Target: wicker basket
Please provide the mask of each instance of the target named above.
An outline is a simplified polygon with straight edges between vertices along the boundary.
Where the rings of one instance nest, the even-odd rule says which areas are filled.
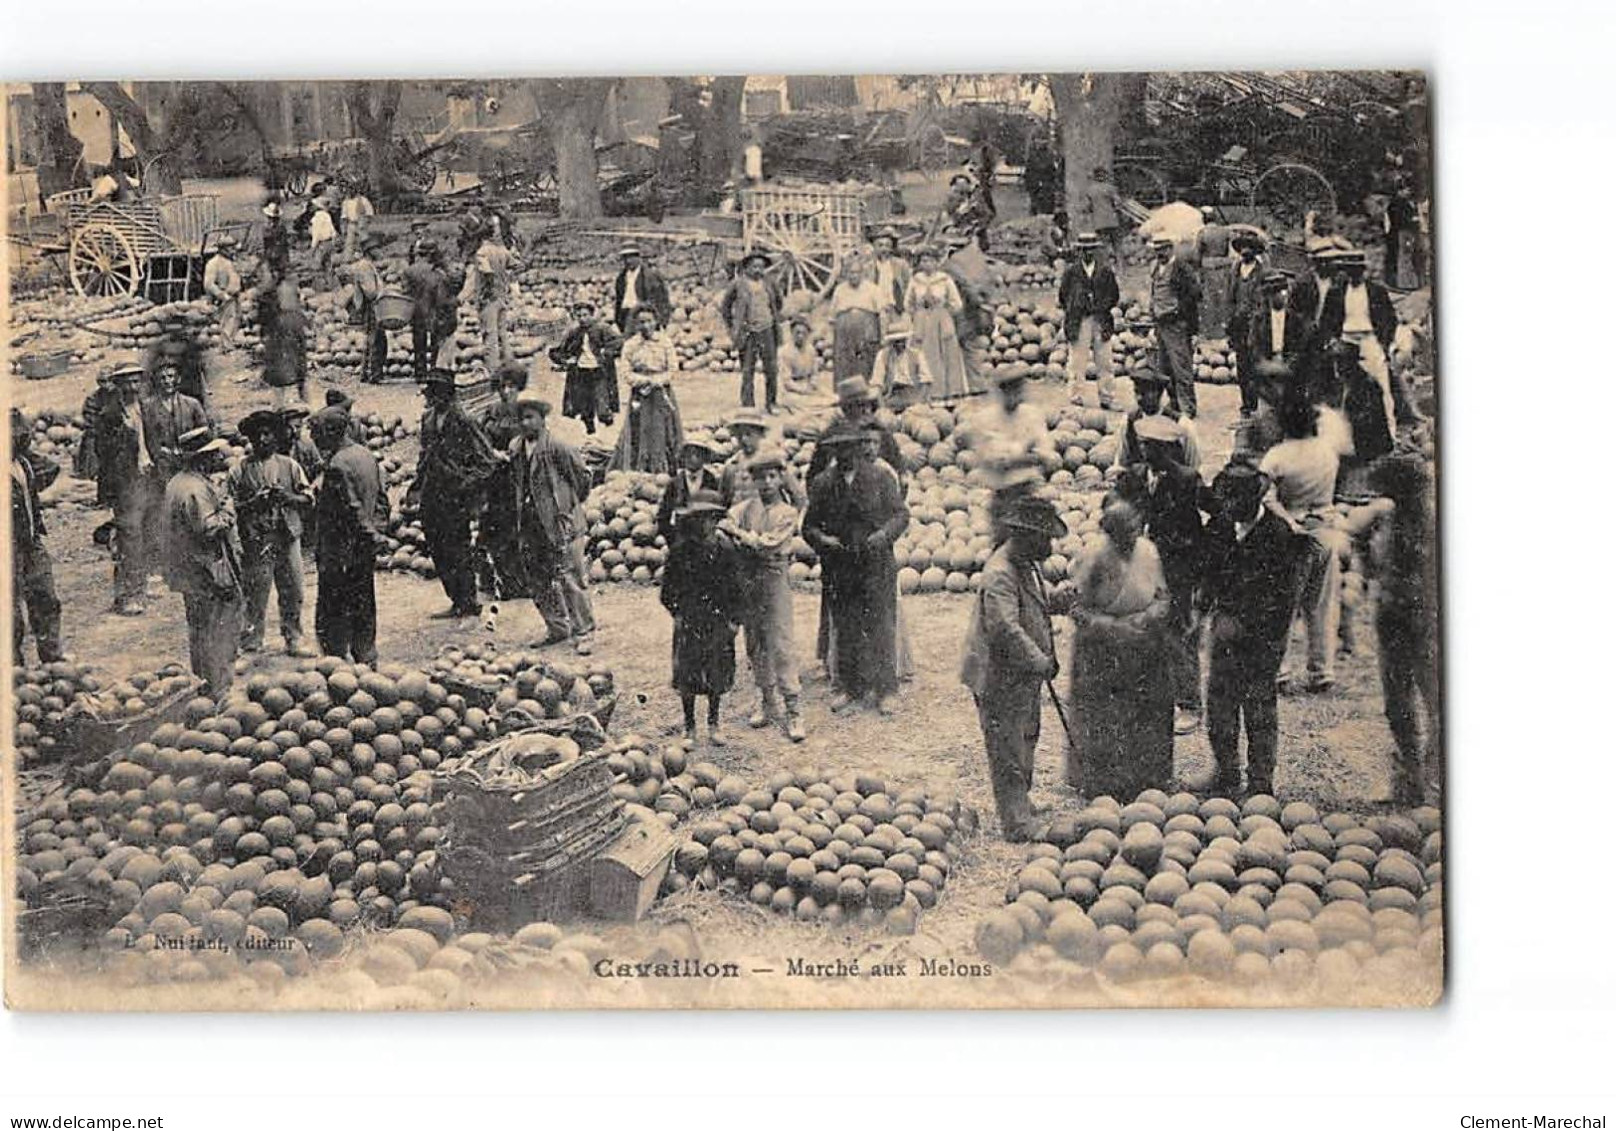
[[[410,325],[414,311],[414,301],[407,296],[393,291],[380,295],[375,301],[375,316],[377,324],[385,330],[398,330]]]

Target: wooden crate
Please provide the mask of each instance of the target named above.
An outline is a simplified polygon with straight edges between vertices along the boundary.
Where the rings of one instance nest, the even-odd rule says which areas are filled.
[[[102,720],[76,706],[68,715],[68,761],[77,764],[96,761],[115,751],[125,749],[148,740],[153,732],[163,723],[183,721],[187,704],[199,694],[200,682],[174,692],[141,715],[126,719]]]
[[[594,914],[605,919],[631,922],[638,921],[654,902],[677,846],[676,837],[660,822],[635,821],[610,846],[593,860],[590,867],[589,906]]]

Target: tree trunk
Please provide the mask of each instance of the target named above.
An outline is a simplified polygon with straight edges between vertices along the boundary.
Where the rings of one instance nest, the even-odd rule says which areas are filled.
[[[591,219],[601,216],[603,211],[598,180],[598,164],[595,151],[595,138],[613,82],[610,78],[536,79],[532,84],[534,99],[553,146],[561,217],[571,219]]]
[[[273,149],[268,131],[252,102],[250,95],[244,84],[220,81],[214,84],[237,108],[254,132],[259,141],[264,174],[268,177],[273,169]]]
[[[401,81],[351,81],[346,84],[345,95],[355,129],[365,142],[367,166],[368,195],[383,200],[398,196],[404,187],[399,165],[399,153],[394,134],[394,127],[403,89]]]
[[[1070,231],[1077,232],[1096,228],[1095,211],[1090,191],[1095,168],[1112,171],[1117,128],[1123,101],[1123,88],[1130,76],[1112,73],[1049,74],[1048,79],[1055,106],[1059,139],[1065,163],[1065,187]]]
[[[717,193],[726,181],[740,182],[743,174],[744,144],[742,111],[746,75],[716,76],[710,84],[711,104],[708,120],[700,134],[700,176],[702,189],[708,193]]]
[[[36,173],[41,206],[49,196],[68,190],[84,179],[78,165],[84,147],[69,129],[66,102],[66,88],[64,83],[33,83],[32,87],[33,101],[33,118],[40,145],[40,155]]]
[[[130,140],[146,174],[142,188],[148,193],[159,195],[178,195],[181,190],[178,162],[168,160],[153,163],[154,159],[165,153],[164,137],[153,126],[144,109],[115,82],[87,82],[82,86],[105,107]]]

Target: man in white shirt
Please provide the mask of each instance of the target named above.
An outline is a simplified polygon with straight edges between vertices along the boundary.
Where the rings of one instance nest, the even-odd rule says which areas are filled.
[[[374,215],[374,207],[367,197],[356,187],[351,186],[344,198],[340,207],[345,253],[352,256],[359,248],[361,238],[368,227],[369,218]]]
[[[312,206],[314,210],[309,227],[311,248],[313,252],[317,276],[323,285],[328,282],[331,263],[337,247],[337,231],[331,216],[329,203],[323,196],[315,200]]]
[[[484,224],[481,233],[482,241],[472,257],[460,296],[461,301],[472,301],[477,305],[484,349],[483,364],[492,372],[510,358],[505,329],[505,314],[510,292],[509,277],[513,255],[497,238],[497,230],[490,224]]]
[[[1350,538],[1341,530],[1333,502],[1342,455],[1350,446],[1350,436],[1335,413],[1323,417],[1317,408],[1301,398],[1288,398],[1279,406],[1278,417],[1285,439],[1265,453],[1258,467],[1273,483],[1267,506],[1299,532],[1307,534],[1316,544],[1313,569],[1301,598],[1307,629],[1307,691],[1325,692],[1334,686],[1334,664],[1340,625],[1341,560],[1350,552]]]

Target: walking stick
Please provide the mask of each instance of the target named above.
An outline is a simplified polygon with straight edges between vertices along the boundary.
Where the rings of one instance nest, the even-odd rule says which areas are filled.
[[[1075,750],[1078,744],[1052,678],[1045,681],[1044,686],[1048,688],[1058,717],[1069,741]]]

